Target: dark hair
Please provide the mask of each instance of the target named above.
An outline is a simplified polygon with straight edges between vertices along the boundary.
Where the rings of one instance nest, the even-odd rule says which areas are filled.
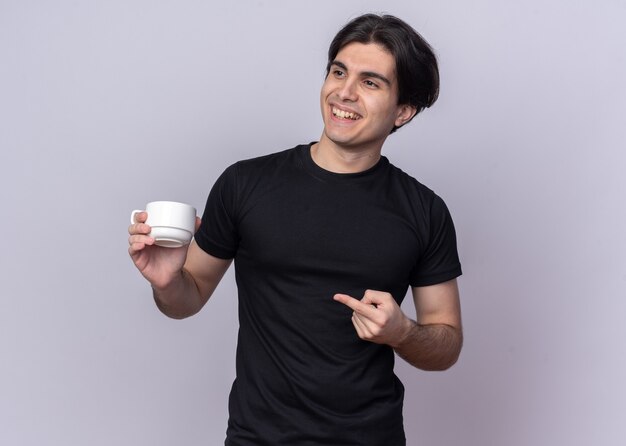
[[[398,104],[415,106],[418,113],[436,102],[439,92],[439,76],[437,60],[433,50],[423,37],[408,24],[396,17],[388,15],[365,14],[352,20],[339,31],[331,43],[328,52],[328,62],[325,75],[329,74],[330,68],[338,53],[345,46],[353,42],[364,43],[376,43],[381,45],[395,57],[398,85]],[[398,128],[394,126],[392,133]]]

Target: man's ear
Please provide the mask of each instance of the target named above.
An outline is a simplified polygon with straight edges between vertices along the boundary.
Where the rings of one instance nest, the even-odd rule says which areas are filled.
[[[411,120],[416,114],[417,110],[415,106],[407,104],[398,106],[398,112],[397,117],[395,121],[395,127],[400,127]]]

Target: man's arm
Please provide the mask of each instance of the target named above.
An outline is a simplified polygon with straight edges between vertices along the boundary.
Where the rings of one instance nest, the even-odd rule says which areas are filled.
[[[412,365],[423,370],[444,370],[452,366],[458,358],[461,350],[463,337],[462,333],[459,294],[456,279],[440,284],[412,289],[415,303],[417,320],[413,321],[405,315],[389,293],[371,290],[367,290],[361,300],[342,294],[335,295],[333,299],[348,306],[353,310],[352,322],[360,338],[371,342],[390,345],[396,353]]]
[[[408,319],[409,329],[405,337],[393,346],[397,354],[415,367],[425,370],[446,370],[456,363],[461,351],[463,339],[459,293],[456,279],[446,282],[430,286],[412,288],[413,295],[416,312],[416,321]]]
[[[229,259],[221,259],[208,254],[199,247],[194,240],[189,246],[186,259],[183,268],[173,281],[162,288],[158,288],[153,285],[153,293],[156,304],[160,311],[169,317],[177,319],[186,318],[199,312],[206,303],[212,294],[233,260]]]

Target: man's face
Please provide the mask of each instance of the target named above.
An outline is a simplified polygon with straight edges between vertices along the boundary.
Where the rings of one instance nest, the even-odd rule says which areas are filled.
[[[409,120],[415,112],[415,108],[407,105],[398,105],[398,88],[394,57],[383,47],[377,44],[350,43],[342,48],[330,66],[330,71],[321,89],[321,106],[324,128],[322,140],[328,139],[338,146],[352,150],[379,150],[394,126],[400,126]]]

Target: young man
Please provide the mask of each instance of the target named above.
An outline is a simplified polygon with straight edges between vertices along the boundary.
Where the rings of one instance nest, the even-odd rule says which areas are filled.
[[[443,370],[455,363],[461,350],[462,338],[459,297],[456,279],[461,273],[453,224],[445,204],[433,192],[388,162],[380,153],[387,136],[436,101],[439,83],[436,59],[427,43],[407,24],[392,16],[364,15],[353,20],[340,31],[330,46],[326,78],[320,95],[324,130],[318,142],[235,164],[226,169],[212,189],[194,241],[188,248],[159,248],[149,236],[145,213],[137,214],[137,223],[130,226],[129,252],[139,270],[152,285],[157,306],[169,317],[183,318],[197,313],[209,298],[234,258],[240,318],[235,381],[230,394],[226,445],[405,445],[402,414],[403,386],[393,372],[394,352],[416,367],[427,370]],[[399,307],[410,286],[416,307],[417,321],[410,320]]]

